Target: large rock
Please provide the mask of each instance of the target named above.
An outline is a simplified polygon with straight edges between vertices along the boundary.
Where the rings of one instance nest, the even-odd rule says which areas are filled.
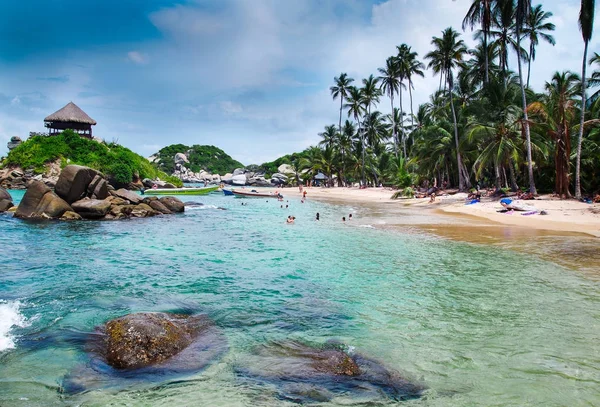
[[[85,199],[74,202],[71,205],[74,211],[84,218],[91,219],[98,219],[104,217],[109,211],[111,207],[111,203],[107,200],[89,199]]]
[[[29,219],[37,219],[60,218],[66,211],[73,211],[69,204],[58,196],[40,181],[31,181],[29,186],[19,205],[15,214],[16,218]]]
[[[66,211],[60,218],[60,220],[70,221],[73,220],[82,220],[82,217],[78,214],[74,212],[70,211]]]
[[[105,328],[107,336],[106,345],[106,357],[108,364],[118,369],[134,369],[161,363],[182,351],[205,329],[210,325],[206,317],[161,313],[139,313],[129,315],[109,321]]]
[[[158,214],[158,212],[153,209],[152,208],[152,207],[144,203],[141,203],[135,206],[134,206],[132,212],[131,210],[130,216],[137,218],[141,218],[154,216]]]
[[[143,200],[139,195],[134,192],[133,192],[122,188],[115,191],[112,191],[112,195],[126,200],[133,204],[139,204]]]
[[[13,205],[12,198],[10,194],[4,189],[0,187],[0,212],[2,212],[6,211],[12,207]]]
[[[177,166],[177,164],[182,165],[186,163],[189,163],[189,161],[187,157],[184,153],[176,153],[174,157],[174,162]]]
[[[108,183],[101,175],[96,175],[93,179],[88,186],[87,191],[87,195],[92,198],[101,200],[106,199],[109,195],[108,187]]]
[[[175,197],[171,196],[167,196],[165,197],[161,197],[159,200],[166,208],[172,212],[177,213],[184,212],[185,208],[184,204],[182,201]]]
[[[88,195],[88,187],[93,180],[98,176],[102,177],[102,175],[97,171],[87,167],[76,165],[67,165],[62,171],[56,184],[55,189],[56,194],[70,204],[83,198]]]
[[[163,203],[158,200],[153,200],[148,203],[148,204],[152,209],[163,214],[170,214],[173,212],[167,208]]]
[[[13,136],[7,144],[7,147],[9,151],[15,148],[21,144],[22,142],[21,138],[17,136]]]
[[[294,169],[291,165],[287,164],[281,164],[277,169],[279,173],[289,175],[293,175],[295,174],[295,170]]]
[[[246,172],[245,169],[241,168],[236,168],[238,169],[235,169],[232,175],[234,176],[237,175],[242,175]]]

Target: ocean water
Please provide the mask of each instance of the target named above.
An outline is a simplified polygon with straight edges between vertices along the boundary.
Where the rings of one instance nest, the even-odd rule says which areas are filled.
[[[257,348],[288,341],[317,345],[334,340],[425,387],[423,398],[401,402],[390,399],[384,392],[366,398],[345,389],[324,400],[312,400],[312,405],[505,406],[600,406],[600,282],[583,274],[527,253],[489,245],[470,244],[406,230],[383,230],[369,226],[367,210],[308,201],[302,205],[296,196],[285,202],[212,196],[189,198],[206,204],[180,215],[118,222],[28,223],[0,214],[0,406],[161,406],[165,405],[256,406],[296,405],[281,389],[282,381],[254,381],[240,373],[253,368]],[[93,359],[86,351],[86,337],[107,320],[136,311],[182,311],[207,314],[217,324],[227,342],[226,350],[202,370],[179,376],[166,375],[147,380],[103,381],[102,372],[96,374],[100,384],[78,393],[64,392],[66,379],[89,373]],[[285,225],[287,215],[297,216],[296,225]],[[342,224],[341,218],[352,212],[356,219]],[[16,200],[23,194],[11,191]],[[313,221],[318,211],[322,221]]]

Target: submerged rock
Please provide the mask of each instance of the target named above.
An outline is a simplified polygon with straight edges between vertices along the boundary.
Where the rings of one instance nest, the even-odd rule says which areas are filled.
[[[189,345],[209,323],[206,317],[202,316],[192,317],[184,315],[161,313],[140,313],[125,316],[108,322],[105,329],[107,335],[106,348],[106,356],[108,364],[116,368],[123,369],[138,368],[160,363],[180,352]]]
[[[340,344],[328,344],[322,347],[314,347],[295,341],[273,343],[259,347],[250,358],[236,369],[239,378],[252,381],[267,386],[274,386],[278,394],[281,398],[300,403],[320,401],[328,401],[336,397],[349,394],[365,402],[384,402],[382,399],[405,400],[420,397],[424,388],[405,379],[397,372],[388,369],[381,363],[358,354],[347,353]]]
[[[189,315],[166,313],[136,313],[109,321],[90,336],[86,346],[90,359],[88,363],[78,366],[63,379],[62,391],[68,393],[77,393],[99,388],[121,388],[140,383],[166,381],[175,376],[197,372],[207,367],[223,355],[228,347],[225,336],[206,315]]]

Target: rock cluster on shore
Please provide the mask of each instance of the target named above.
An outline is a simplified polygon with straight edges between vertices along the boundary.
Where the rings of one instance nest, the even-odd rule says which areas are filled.
[[[60,160],[55,160],[57,161],[47,163],[44,173],[37,175],[33,169],[24,170],[18,167],[13,167],[2,169],[0,169],[0,188],[20,190],[26,189],[29,182],[33,180],[42,182],[49,187],[54,188],[58,179],[59,175],[61,171],[60,166]]]
[[[111,220],[116,219],[149,217],[157,215],[184,212],[184,204],[178,199],[174,197],[147,197],[143,198],[134,192],[123,189],[116,190],[109,184],[101,173],[88,167],[73,165],[69,165],[63,169],[57,181],[54,191],[42,182],[35,180],[30,181],[29,186],[15,213],[15,217],[22,219],[57,219],[64,220],[97,219]],[[4,202],[8,199],[0,192],[0,207],[7,206]]]
[[[177,153],[174,157],[175,171],[171,174],[180,179],[185,183],[212,183],[217,184],[221,182],[225,184],[242,186],[246,185],[251,186],[267,187],[285,185],[289,179],[294,177],[296,173],[290,165],[284,164],[278,167],[278,172],[273,174],[267,179],[264,172],[256,169],[246,168],[236,168],[233,172],[222,175],[216,174],[212,174],[206,171],[202,170],[196,173],[185,166],[190,164],[186,153]]]

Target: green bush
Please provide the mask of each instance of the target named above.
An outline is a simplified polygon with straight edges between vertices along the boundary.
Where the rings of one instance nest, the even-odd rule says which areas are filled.
[[[177,153],[186,153],[189,151],[188,157],[189,163],[185,166],[196,173],[204,170],[210,173],[223,175],[227,173],[231,173],[235,168],[244,168],[243,164],[233,159],[222,150],[214,146],[208,145],[194,145],[190,147],[182,144],[175,144],[163,148],[156,153],[157,159],[157,165],[159,169],[167,173],[172,173],[175,169],[174,158]]]
[[[126,184],[132,181],[133,174],[139,174],[139,178],[157,178],[166,179],[167,175],[163,172],[156,169],[148,160],[128,149],[115,143],[106,144],[85,138],[70,130],[66,130],[62,134],[48,137],[42,136],[33,136],[14,149],[10,151],[4,163],[6,165],[16,165],[26,169],[32,168],[37,173],[43,173],[47,163],[60,159],[62,168],[68,164],[66,163],[84,165],[98,170],[121,184]],[[182,186],[181,180],[176,179],[168,181],[178,186]]]

